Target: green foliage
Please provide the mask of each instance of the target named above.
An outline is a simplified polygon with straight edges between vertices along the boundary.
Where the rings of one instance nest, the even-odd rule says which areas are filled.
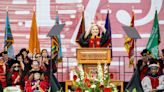
[[[132,92],[137,92],[136,88],[133,88]],[[126,92],[129,92],[128,88],[127,90],[126,88]]]

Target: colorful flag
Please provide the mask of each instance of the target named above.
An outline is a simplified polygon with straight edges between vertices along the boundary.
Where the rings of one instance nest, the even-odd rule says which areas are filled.
[[[12,45],[14,42],[14,38],[13,38],[10,26],[9,18],[8,14],[8,10],[7,12],[6,19],[5,30],[4,43],[4,47],[6,48],[7,47],[8,56],[11,58],[14,58],[14,52],[13,45]]]
[[[50,67],[51,69],[50,70],[52,69],[53,70],[53,65],[57,62],[61,62],[62,60],[62,54],[61,41],[60,34],[56,36],[52,36],[51,39],[52,40],[51,47],[51,54],[56,56],[52,58],[53,59],[51,60],[56,62],[51,62],[50,65],[51,63],[52,67]],[[60,84],[55,76],[53,71],[51,71],[50,72],[50,86],[51,84],[50,91],[48,92],[56,92],[60,90],[61,90],[61,88]],[[56,11],[56,21],[55,25],[59,25],[59,20],[58,11]],[[54,31],[56,29],[50,29]],[[56,54],[58,55],[55,55]]]
[[[85,31],[85,25],[84,14],[84,10],[82,13],[82,17],[80,27],[76,38],[76,42],[79,43],[79,39],[81,34]]]
[[[129,38],[127,35],[125,38],[125,41],[124,46],[128,53],[129,61],[129,67],[135,66],[134,65],[134,39],[133,38]],[[133,27],[134,27],[134,11],[132,11],[132,17],[130,26]]]
[[[29,52],[33,54],[40,53],[40,43],[38,37],[37,28],[36,15],[35,10],[33,13],[32,21],[30,34],[29,43]]]
[[[112,50],[112,32],[110,23],[109,14],[109,10],[106,17],[105,26],[106,31],[110,32],[109,33],[109,38],[105,45],[105,46],[109,46],[109,47],[111,50],[111,59],[113,55]]]
[[[57,56],[57,60],[58,62],[62,62],[62,53],[61,40],[60,34],[58,35],[53,37],[52,40],[52,54],[57,53],[58,53]],[[58,11],[55,13],[57,13],[56,16],[56,21],[55,25],[58,25],[59,24],[59,20]]]
[[[159,54],[159,51],[158,46],[160,42],[160,31],[159,27],[158,18],[157,9],[155,12],[154,22],[151,33],[149,40],[147,44],[146,49],[149,49],[147,50],[151,51],[152,55],[154,58],[158,58]]]

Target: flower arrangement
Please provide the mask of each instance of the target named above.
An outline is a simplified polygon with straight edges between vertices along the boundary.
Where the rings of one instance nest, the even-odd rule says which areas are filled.
[[[74,71],[73,80],[73,85],[75,89],[75,92],[118,92],[116,86],[114,84],[110,83],[110,79],[108,71],[107,64],[104,64],[104,72],[101,65],[100,62],[97,66],[97,72],[96,74],[90,73],[86,74],[86,72],[85,74],[82,66],[80,63],[78,66]]]

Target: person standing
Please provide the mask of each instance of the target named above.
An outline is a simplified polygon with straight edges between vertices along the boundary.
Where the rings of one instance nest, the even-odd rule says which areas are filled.
[[[106,30],[102,25],[92,24],[89,31],[87,32],[85,32],[81,34],[79,39],[79,43],[81,46],[82,47],[94,47],[92,48],[99,47],[103,47],[106,42],[108,41],[109,37],[109,32],[107,31]],[[103,34],[100,34],[101,28],[103,32],[101,33]]]

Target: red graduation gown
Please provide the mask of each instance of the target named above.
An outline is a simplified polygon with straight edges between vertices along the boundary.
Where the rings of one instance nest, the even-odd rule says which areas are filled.
[[[40,89],[39,87],[40,91],[41,92],[48,92],[48,82],[44,81],[40,81]],[[32,86],[32,84],[36,83],[35,82],[29,81],[27,81],[25,85],[25,88],[26,92],[32,92],[34,90],[36,89],[32,89],[33,84]]]

